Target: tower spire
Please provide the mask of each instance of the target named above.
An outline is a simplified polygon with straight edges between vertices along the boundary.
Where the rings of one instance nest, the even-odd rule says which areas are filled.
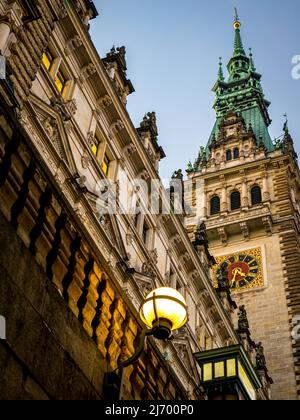
[[[235,18],[234,23],[235,33],[234,52],[234,56],[242,55],[246,56],[245,51],[243,45],[243,44],[240,31],[241,25],[237,10],[235,7]]]
[[[250,54],[249,52],[249,57],[250,61],[249,66],[250,71],[254,71],[255,72],[256,70],[254,62],[252,48],[249,48]]]
[[[223,69],[222,57],[219,57],[219,64],[218,77],[218,81],[224,82],[225,78],[224,76]]]

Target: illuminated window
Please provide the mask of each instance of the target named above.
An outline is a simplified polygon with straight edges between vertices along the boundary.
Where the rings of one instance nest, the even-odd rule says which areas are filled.
[[[67,81],[61,70],[59,70],[55,78],[55,84],[58,91],[59,91],[62,95],[65,88]]]
[[[101,143],[99,138],[95,134],[93,143],[91,147],[93,153],[97,158],[99,155],[100,147],[100,143]]]
[[[225,376],[225,370],[224,363],[223,361],[221,362],[215,363],[214,367],[215,369],[215,378],[221,378]]]
[[[208,363],[210,364],[205,364],[203,367],[203,381],[211,381],[213,379],[212,368],[212,363]]]
[[[111,162],[109,156],[105,153],[102,164],[102,168],[105,174],[106,175],[107,175],[109,171],[110,163]]]
[[[234,359],[229,359],[231,360],[227,360],[227,376],[230,377],[236,376],[236,360]]]
[[[44,67],[50,72],[53,66],[55,58],[53,56],[49,50],[46,50],[43,55],[42,60]]]

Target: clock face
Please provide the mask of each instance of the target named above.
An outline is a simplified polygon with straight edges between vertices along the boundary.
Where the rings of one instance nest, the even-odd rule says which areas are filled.
[[[262,262],[261,249],[252,250],[238,253],[228,256],[216,258],[217,262],[217,265],[214,271],[216,287],[217,287],[217,276],[221,271],[223,266],[228,272],[228,276],[231,288],[238,291],[246,289],[251,289],[255,287],[262,287],[264,284],[262,268]]]

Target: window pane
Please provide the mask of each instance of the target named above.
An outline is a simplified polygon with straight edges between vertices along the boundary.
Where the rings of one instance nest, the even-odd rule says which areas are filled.
[[[62,93],[63,90],[65,86],[66,80],[61,72],[59,72],[56,77],[55,80],[55,84],[59,92]]]
[[[252,205],[256,205],[262,203],[262,195],[261,190],[259,186],[256,186],[252,188],[251,193]]]
[[[222,361],[223,362],[215,363],[215,378],[221,378],[225,376],[224,362]]]
[[[240,153],[239,154],[239,150],[237,147],[234,151],[234,159],[239,159]]]
[[[232,360],[227,360],[227,376],[230,377],[236,376],[236,360],[234,359],[230,359]]]
[[[147,243],[148,235],[148,228],[146,224],[144,224],[143,229],[143,240],[145,244]]]
[[[256,400],[256,392],[248,376],[241,363],[239,362],[238,361],[239,372],[239,376],[243,384],[251,399],[252,400]]]
[[[211,381],[213,379],[212,376],[212,363],[210,363],[203,366],[203,381]]]
[[[92,146],[92,151],[95,156],[98,156],[99,146],[99,142],[96,138]]]
[[[217,197],[213,197],[211,201],[211,215],[214,215],[219,213],[220,211],[220,198],[216,196]]]
[[[50,70],[53,62],[53,58],[49,51],[47,51],[43,54],[42,61],[44,66],[49,72]]]
[[[110,160],[108,156],[106,155],[108,154],[105,154],[102,165],[103,170],[106,176],[108,173],[110,164]]]
[[[226,152],[226,160],[228,161],[232,160],[232,153],[230,150]]]
[[[231,196],[231,210],[235,210],[240,209],[241,205],[241,197],[239,192],[233,192]]]

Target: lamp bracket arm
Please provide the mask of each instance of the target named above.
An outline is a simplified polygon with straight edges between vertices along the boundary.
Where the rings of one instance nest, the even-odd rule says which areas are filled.
[[[130,357],[127,361],[121,363],[116,370],[122,370],[127,367],[131,365],[136,361],[137,361],[143,352],[145,347],[146,340],[148,336],[152,336],[153,334],[152,330],[144,329],[140,335],[140,338],[138,347],[134,355]]]

